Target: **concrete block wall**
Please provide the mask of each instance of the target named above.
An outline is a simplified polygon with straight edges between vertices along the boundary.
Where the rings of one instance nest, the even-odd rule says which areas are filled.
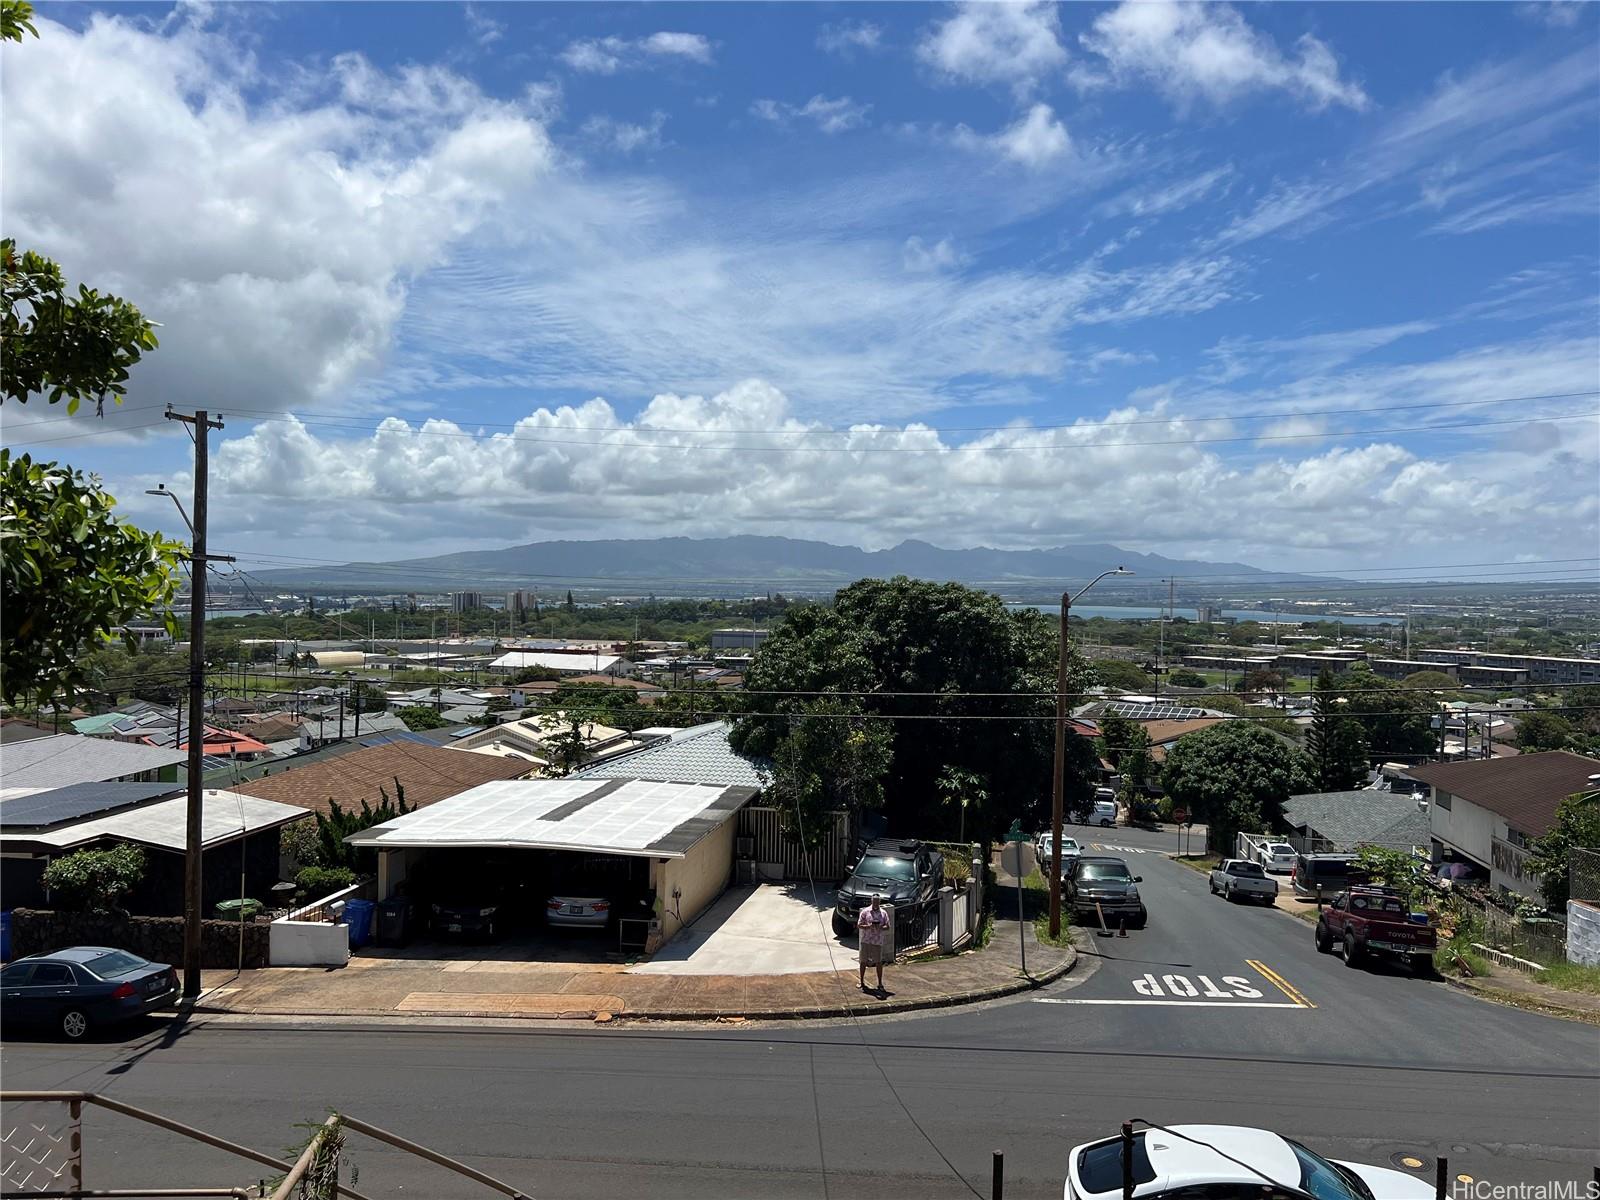
[[[1593,966],[1600,966],[1600,905],[1585,901],[1569,900],[1567,907],[1567,957],[1570,962]]]

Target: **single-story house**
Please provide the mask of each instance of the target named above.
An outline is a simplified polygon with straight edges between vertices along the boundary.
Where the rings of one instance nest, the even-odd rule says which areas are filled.
[[[234,785],[240,793],[326,813],[332,800],[346,810],[358,809],[363,801],[375,806],[382,802],[382,792],[395,801],[397,780],[408,806],[422,808],[490,781],[516,778],[531,769],[527,762],[491,756],[462,754],[421,740],[400,739],[325,757],[309,756],[303,765],[293,758],[281,760],[261,776]]]
[[[299,741],[303,750],[315,749],[327,743],[371,733],[400,731],[407,728],[403,720],[386,712],[371,712],[357,713],[351,708],[340,714],[320,714],[302,720],[299,724]]]
[[[718,721],[687,728],[647,728],[632,735],[639,747],[587,765],[572,773],[574,778],[625,778],[748,787],[763,790],[770,780],[762,772],[770,773],[770,765],[745,758],[733,750],[728,739],[730,723]]]
[[[128,899],[129,910],[141,915],[173,915],[182,913],[188,803],[186,795],[164,798],[172,785],[157,783],[83,783],[45,790],[7,788],[0,796],[0,850],[5,862],[0,877],[4,908],[49,906],[41,877],[50,860],[80,849],[130,843],[147,849],[145,877]],[[266,901],[279,877],[279,829],[308,815],[303,809],[209,788],[202,793],[202,898],[206,913],[220,900],[239,898],[242,872],[245,895]]]
[[[476,754],[510,757],[526,763],[529,769],[549,766],[553,756],[551,743],[563,735],[568,728],[564,712],[553,711],[526,718],[519,718],[486,727],[482,731],[455,739],[451,744],[451,748]],[[588,721],[581,724],[586,763],[635,748],[639,744],[627,731]]]
[[[187,759],[185,751],[133,742],[123,742],[75,734],[60,734],[7,744],[0,758],[0,784],[7,788],[49,789],[90,782],[177,782],[179,765]]]
[[[1428,802],[1414,796],[1374,790],[1348,790],[1342,791],[1293,795],[1283,805],[1283,818],[1301,837],[1325,839],[1330,851],[1350,851],[1364,845],[1403,850],[1428,847],[1430,836]]]
[[[1435,861],[1450,853],[1478,864],[1490,873],[1490,885],[1503,892],[1539,897],[1539,879],[1526,862],[1530,844],[1551,830],[1560,801],[1573,794],[1596,787],[1595,776],[1600,773],[1600,760],[1565,751],[1549,752],[1410,767],[1410,776],[1432,787],[1431,832]]]
[[[502,781],[487,784],[347,837],[347,845],[378,851],[378,895],[388,899],[412,872],[432,870],[428,862],[448,855],[455,871],[510,876],[541,900],[565,870],[604,879],[616,920],[638,922],[631,929],[641,944],[664,941],[694,919],[725,889],[733,873],[735,817],[756,792],[750,787],[621,779],[570,778]]]

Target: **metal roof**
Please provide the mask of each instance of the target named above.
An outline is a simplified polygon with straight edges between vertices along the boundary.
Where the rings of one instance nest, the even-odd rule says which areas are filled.
[[[756,792],[752,788],[623,779],[603,780],[569,778],[493,781],[346,838],[347,845],[375,848],[421,847],[426,848],[482,847],[573,850],[659,858],[681,858],[697,841],[730,819]]]
[[[0,846],[28,845],[64,849],[105,838],[142,844],[181,852],[186,846],[187,797],[180,796],[102,816],[74,822],[47,830],[0,833]],[[260,832],[307,816],[306,809],[226,791],[208,789],[203,792],[202,845],[208,847],[237,839],[242,834]]]
[[[607,671],[621,660],[619,655],[584,651],[580,652],[545,652],[509,651],[490,663],[491,668],[501,670],[516,670],[536,667],[553,670],[582,673]]]
[[[581,769],[573,774],[579,778],[623,778],[764,788],[769,781],[762,776],[762,766],[734,752],[728,741],[729,723],[720,721],[688,728],[671,730],[661,740]]]
[[[44,790],[10,788],[0,789],[0,829],[42,828],[133,805],[174,792],[180,786],[172,782],[91,782]]]
[[[6,744],[0,752],[0,783],[6,787],[59,788],[79,783],[111,781],[125,776],[184,762],[187,756],[184,751],[89,737],[77,734],[63,734]]]

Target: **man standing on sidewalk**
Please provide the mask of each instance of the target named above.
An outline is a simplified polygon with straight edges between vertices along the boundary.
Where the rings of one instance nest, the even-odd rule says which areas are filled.
[[[876,992],[881,996],[885,991],[883,977],[883,959],[886,937],[890,919],[887,911],[881,907],[881,895],[873,894],[869,906],[862,908],[857,918],[859,949],[859,964],[858,977],[861,990],[866,991],[865,973],[867,966],[873,966],[876,970]]]

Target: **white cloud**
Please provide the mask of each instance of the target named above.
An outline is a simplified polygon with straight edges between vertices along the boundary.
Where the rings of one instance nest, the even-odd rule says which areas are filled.
[[[1592,226],[1600,208],[1600,189],[1590,186],[1570,191],[1554,192],[1527,192],[1496,197],[1462,210],[1436,223],[1429,232],[1452,234],[1475,233],[1513,223],[1535,221],[1583,220]]]
[[[339,55],[311,93],[282,94],[264,103],[245,95],[260,84],[237,46],[190,20],[158,32],[130,19],[96,13],[79,32],[41,19],[41,39],[6,55],[6,233],[60,260],[67,274],[129,297],[160,325],[161,348],[142,362],[129,403],[281,408],[333,397],[385,360],[415,279],[442,261],[459,239],[543,185],[555,156],[543,125],[525,106],[489,99],[468,81],[440,68],[378,69],[359,55]]]
[[[1057,118],[1049,105],[1040,102],[1033,105],[1025,115],[1012,125],[993,137],[993,143],[1002,155],[1031,169],[1040,169],[1065,157],[1071,151],[1071,139],[1063,123]]]
[[[1131,216],[1137,218],[1159,216],[1188,207],[1227,187],[1237,173],[1230,163],[1192,176],[1153,186],[1141,184],[1097,206],[1096,213],[1102,216]]]
[[[619,121],[602,114],[596,114],[587,119],[581,127],[582,134],[593,142],[624,154],[659,149],[663,146],[661,134],[667,119],[666,113],[656,111],[647,124]]]
[[[612,35],[600,38],[573,40],[560,55],[572,70],[586,73],[613,74],[620,70],[637,69],[661,62],[680,61],[709,66],[713,59],[713,46],[708,38],[700,34],[660,31],[641,38],[630,39]]]
[[[1057,9],[1052,3],[1015,3],[1010,0],[970,0],[957,5],[955,12],[926,33],[917,48],[918,57],[948,81],[968,83],[1008,85],[1019,97],[1031,94],[1043,79],[1064,69],[1069,57],[1061,41]]]
[[[483,5],[472,3],[470,1],[464,5],[463,13],[469,31],[479,46],[486,47],[501,39],[505,32],[505,24],[492,17]]]
[[[477,539],[510,541],[607,535],[623,520],[634,535],[722,535],[732,529],[880,545],[918,536],[946,545],[1037,546],[1072,541],[1114,541],[1140,548],[1173,547],[1192,557],[1243,557],[1270,545],[1273,566],[1322,553],[1361,554],[1379,562],[1431,560],[1466,548],[1492,557],[1508,505],[1549,514],[1530,529],[1508,529],[1504,540],[1560,558],[1563,545],[1593,544],[1596,503],[1573,498],[1570,480],[1597,468],[1593,423],[1573,423],[1534,455],[1503,453],[1490,436],[1447,459],[1389,437],[1316,443],[1339,432],[1305,420],[1279,426],[1279,436],[1309,438],[1243,457],[1209,441],[1244,432],[1225,422],[1195,423],[1168,404],[1114,406],[1100,417],[1063,428],[1039,428],[1020,422],[960,439],[922,424],[860,424],[841,431],[797,418],[786,395],[761,380],[748,380],[710,396],[661,393],[630,421],[603,400],[534,412],[501,433],[485,434],[438,419],[415,425],[390,417],[367,437],[320,431],[291,419],[224,441],[216,453],[220,513],[280,514],[285,533],[295,527],[305,504],[337,505],[349,538],[409,545],[472,528]],[[1118,504],[1103,503],[1106,479],[1118,480]],[[248,536],[268,540],[274,530],[257,527]],[[1562,476],[1538,467],[1562,463]]]
[[[834,134],[848,131],[866,124],[872,105],[857,102],[846,96],[831,99],[818,93],[801,106],[765,98],[756,100],[751,107],[751,113],[763,120],[782,125],[794,118],[802,118],[812,120],[823,133]]]
[[[848,57],[856,51],[876,51],[881,46],[882,27],[872,22],[860,21],[846,21],[824,24],[819,30],[816,41],[817,46],[826,52]]]
[[[1515,6],[1518,13],[1525,18],[1558,29],[1569,29],[1576,26],[1589,4],[1589,0],[1532,0],[1532,2],[1520,3]]]
[[[1086,49],[1106,60],[1104,70],[1080,72],[1074,77],[1083,87],[1145,78],[1178,104],[1186,106],[1198,99],[1221,105],[1258,90],[1282,89],[1298,95],[1315,110],[1337,104],[1361,111],[1370,104],[1360,85],[1341,79],[1338,63],[1327,46],[1309,33],[1297,40],[1295,57],[1286,57],[1270,39],[1250,26],[1236,9],[1224,3],[1202,3],[1197,0],[1125,0],[1115,8],[1101,14],[1079,39]]]
[[[949,236],[945,237],[930,245],[917,235],[906,238],[902,253],[905,270],[916,273],[944,271],[957,267],[965,261]]]

